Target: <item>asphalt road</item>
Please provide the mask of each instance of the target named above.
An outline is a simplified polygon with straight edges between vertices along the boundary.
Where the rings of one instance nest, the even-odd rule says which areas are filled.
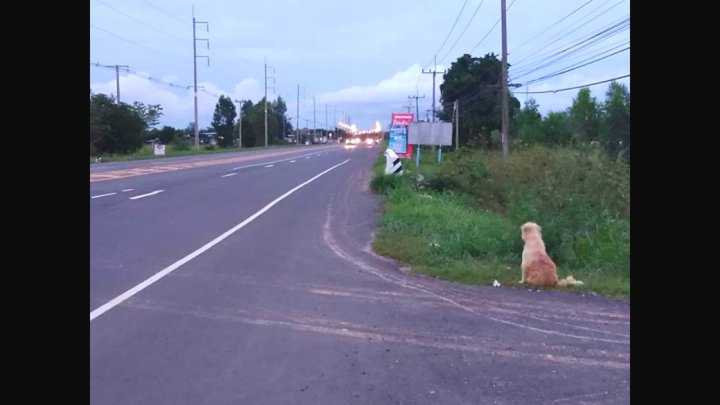
[[[90,395],[92,404],[623,404],[630,403],[629,303],[574,292],[467,286],[400,272],[397,264],[373,254],[369,248],[378,216],[380,198],[368,191],[371,167],[380,152],[377,148],[344,149],[334,146],[303,147],[284,155],[230,155],[176,160],[160,170],[145,162],[140,173],[133,164],[92,167],[90,186],[90,312]]]

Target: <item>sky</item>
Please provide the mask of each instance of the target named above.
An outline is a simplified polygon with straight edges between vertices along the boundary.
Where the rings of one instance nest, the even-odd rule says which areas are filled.
[[[374,128],[377,121],[386,129],[394,112],[419,111],[419,119],[425,120],[432,109],[434,75],[435,79],[435,104],[439,110],[442,72],[466,52],[476,58],[492,52],[501,57],[501,0],[372,0],[354,1],[332,0],[264,0],[260,1],[180,0],[90,0],[90,91],[116,96],[119,72],[120,101],[129,103],[160,104],[164,111],[158,126],[186,127],[194,121],[194,62],[197,73],[198,126],[209,127],[219,95],[256,103],[264,97],[266,75],[268,100],[284,98],[293,126],[297,125],[299,103],[299,127],[333,128],[336,121],[355,124],[359,130]],[[543,115],[568,108],[579,89],[556,91],[617,78],[630,89],[629,0],[506,0],[507,42],[510,83],[520,85],[511,91],[523,103],[531,97],[536,100]],[[592,96],[602,103],[609,82],[589,86]],[[193,41],[197,57],[193,58]]]

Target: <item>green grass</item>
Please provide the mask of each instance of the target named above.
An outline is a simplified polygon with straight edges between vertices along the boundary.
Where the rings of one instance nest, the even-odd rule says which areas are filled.
[[[570,275],[586,284],[572,289],[594,292],[611,297],[628,298],[630,293],[629,242],[629,172],[623,163],[612,161],[590,150],[554,149],[532,147],[513,153],[506,165],[502,163],[499,154],[467,151],[445,154],[443,163],[438,165],[434,159],[423,161],[418,169],[412,160],[403,160],[404,172],[402,176],[383,175],[385,156],[379,156],[371,186],[374,191],[385,195],[384,206],[379,232],[372,246],[379,253],[410,264],[413,271],[449,280],[471,284],[491,284],[495,279],[506,286],[519,286],[522,245],[519,228],[526,220],[541,223],[548,252],[557,264],[560,279]]]

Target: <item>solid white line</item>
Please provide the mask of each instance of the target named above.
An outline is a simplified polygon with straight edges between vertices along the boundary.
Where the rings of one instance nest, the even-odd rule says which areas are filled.
[[[99,198],[103,197],[118,194],[114,192],[113,193],[101,194],[102,195],[92,196],[91,199]]]
[[[231,173],[221,176],[222,178],[236,175],[238,173]]]
[[[264,166],[266,168],[270,168],[275,166],[272,164]]]
[[[349,158],[341,163],[335,165],[304,182],[300,184],[274,200],[251,216],[198,249],[152,276],[108,302],[90,313],[90,321],[91,321],[154,283],[181,266],[208,250],[248,224],[296,191],[336,168],[346,163],[351,160]]]
[[[157,190],[150,193],[140,195],[131,197],[129,199],[133,200],[142,198],[150,196],[164,192],[164,190]]]
[[[134,190],[132,189],[125,189],[120,191],[124,192],[128,192]]]

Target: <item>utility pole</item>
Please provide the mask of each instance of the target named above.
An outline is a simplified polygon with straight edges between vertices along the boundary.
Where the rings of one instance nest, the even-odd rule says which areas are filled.
[[[411,112],[412,106],[413,105],[403,105],[402,108],[406,108],[409,114]]]
[[[116,93],[117,103],[119,106],[120,100],[120,91],[119,76],[119,72],[120,68],[124,68],[126,72],[129,68],[129,66],[125,65],[99,65],[105,67],[110,68],[114,67],[116,71]]]
[[[325,104],[325,124],[326,138],[328,138],[327,133],[329,127],[328,126],[328,106],[329,105]]]
[[[268,131],[267,114],[268,110],[267,103],[268,105],[267,98],[267,91],[268,87],[267,82],[268,77],[267,74],[268,66],[265,60],[265,88],[265,95],[264,118],[264,126],[265,146],[267,149],[268,145]],[[270,67],[273,71],[273,73],[275,72],[274,68]],[[274,84],[274,77],[270,77],[272,78]],[[274,85],[272,88],[274,93]]]
[[[241,100],[239,100],[235,99],[234,101],[238,103],[238,112],[239,120],[238,118],[239,138],[239,148],[243,147],[242,146],[242,107]]]
[[[444,73],[446,71],[437,71],[436,68],[437,68],[436,55],[435,56],[435,64],[432,70],[425,71],[423,68],[422,73],[431,74],[433,75],[433,90],[432,111],[432,122],[436,121],[435,120],[435,87],[436,89],[435,82],[435,78],[436,74],[440,73]]]
[[[416,111],[415,119],[417,123],[419,119],[419,117],[418,119],[419,111],[419,106],[418,99],[421,98],[425,98],[425,95],[421,96],[417,96],[418,93],[416,91],[416,96],[408,96],[409,100],[410,98],[415,99]]]
[[[455,139],[456,137],[456,144],[455,142],[456,148],[454,149],[458,150],[459,148],[459,104],[458,100],[455,100],[454,102],[455,124],[456,128],[455,129],[456,134]]]
[[[198,57],[203,57],[207,58],[208,67],[210,63],[209,60],[209,56],[198,56],[196,52],[196,41],[206,41],[207,45],[207,49],[209,49],[209,39],[196,39],[196,24],[206,24],[206,31],[209,32],[209,23],[196,21],[194,15],[194,5],[193,8],[193,18],[192,16],[193,24],[193,46],[194,78],[194,124],[195,146],[198,151],[199,149],[199,137],[198,118],[198,114],[197,69],[197,65],[196,61]]]
[[[501,0],[502,52],[502,73],[501,77],[502,105],[502,117],[501,122],[502,126],[501,130],[502,150],[503,161],[507,160],[509,152],[509,133],[508,98],[508,87],[507,64],[507,44],[506,21],[506,0]]]
[[[316,112],[315,95],[313,98],[313,124],[314,122],[313,129],[313,141],[316,136],[316,127],[317,129],[316,120]]]
[[[296,105],[297,109],[296,114],[296,142],[298,146],[300,145],[299,136],[299,104],[300,106],[299,100],[300,86],[298,83],[297,90],[297,103]]]

